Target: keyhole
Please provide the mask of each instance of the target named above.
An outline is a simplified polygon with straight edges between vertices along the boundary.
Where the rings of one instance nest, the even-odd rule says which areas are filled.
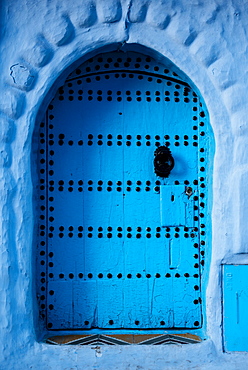
[[[189,197],[192,195],[193,191],[192,187],[186,187],[186,195]]]
[[[175,196],[173,195],[171,195],[171,201],[174,202],[175,198]]]

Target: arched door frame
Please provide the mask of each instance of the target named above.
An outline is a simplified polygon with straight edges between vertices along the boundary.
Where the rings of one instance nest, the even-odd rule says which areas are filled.
[[[48,104],[51,98],[56,90],[61,84],[65,79],[68,74],[74,70],[77,65],[82,64],[83,61],[88,59],[97,54],[108,51],[112,51],[117,50],[123,47],[123,45],[118,43],[114,43],[92,50],[94,51],[89,52],[82,57],[76,60],[71,64],[65,67],[63,71],[54,83],[43,101],[39,111],[44,114],[44,110]],[[203,311],[204,318],[203,319],[203,331],[206,332],[206,321],[207,323],[206,307],[205,307],[207,299],[205,296],[206,287],[207,287],[209,265],[211,248],[211,231],[208,236],[207,245],[207,259],[208,263],[206,267],[203,275],[202,286],[202,290],[204,298]],[[124,49],[129,50],[138,51],[146,55],[154,57],[162,62],[162,64],[164,60],[168,66],[168,58],[153,50],[142,45],[136,44],[125,44]],[[186,76],[186,81],[198,92],[199,96],[201,96],[198,89],[194,85],[190,79],[187,81],[187,77],[183,72],[184,79]],[[212,176],[212,164],[210,164],[209,169],[210,179]],[[211,194],[212,190],[210,185],[209,192],[210,198],[210,205],[211,203]],[[211,229],[211,222],[207,226],[210,231]],[[208,214],[208,220],[211,220],[211,216]],[[41,115],[37,114],[37,119],[39,119]],[[213,139],[209,141],[213,143]],[[210,209],[207,211],[210,212]],[[213,155],[213,149],[212,152]]]

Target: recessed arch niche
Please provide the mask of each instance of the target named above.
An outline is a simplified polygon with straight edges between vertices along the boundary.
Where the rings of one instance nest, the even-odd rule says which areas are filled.
[[[177,334],[191,333],[202,336],[205,325],[205,291],[207,274],[204,270],[205,254],[210,255],[211,245],[210,209],[212,148],[213,140],[206,107],[198,90],[182,71],[166,58],[138,45],[125,46],[112,50],[102,48],[70,69],[68,75],[57,83],[58,89],[43,115],[43,119],[37,122],[33,143],[36,160],[36,211],[38,215],[36,229],[37,260],[36,275],[40,322],[43,327],[50,335],[78,333],[85,335],[124,334],[161,334],[167,332]],[[173,159],[174,167],[166,174],[156,171],[156,155],[166,149]],[[166,158],[162,157],[162,165],[168,165]]]

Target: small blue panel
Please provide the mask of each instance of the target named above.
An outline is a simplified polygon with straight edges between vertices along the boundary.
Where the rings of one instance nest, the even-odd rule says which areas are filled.
[[[188,188],[184,185],[177,185],[179,186],[171,185],[161,185],[160,190],[160,201],[161,221],[162,227],[173,226],[182,226],[195,227],[194,222],[193,197],[186,194]]]
[[[247,313],[248,301],[248,265],[225,265],[223,268],[223,303],[224,325],[224,347],[226,351],[248,351],[248,317]]]

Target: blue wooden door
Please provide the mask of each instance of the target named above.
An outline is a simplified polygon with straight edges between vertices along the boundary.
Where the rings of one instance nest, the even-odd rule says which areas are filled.
[[[39,285],[41,292],[41,310],[49,329],[81,329],[100,328],[127,329],[180,328],[199,328],[202,324],[201,297],[201,271],[204,243],[204,239],[200,242],[200,234],[205,235],[204,227],[205,187],[204,181],[206,148],[205,133],[205,116],[199,98],[189,85],[173,70],[151,58],[134,52],[114,52],[96,56],[83,64],[69,75],[63,86],[59,88],[47,111],[46,118],[40,125],[39,159],[40,163],[40,209],[39,264],[40,268]],[[159,146],[166,146],[170,148],[175,164],[168,178],[158,177],[154,171],[154,153]]]

